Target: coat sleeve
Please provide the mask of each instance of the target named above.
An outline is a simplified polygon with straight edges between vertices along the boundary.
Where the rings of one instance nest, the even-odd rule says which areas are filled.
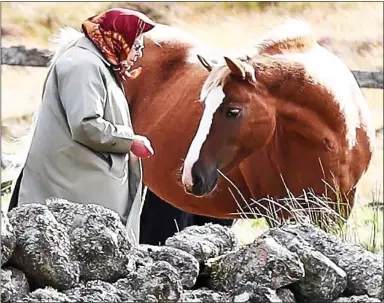
[[[69,63],[63,62],[56,68],[58,88],[60,98],[65,111],[73,140],[85,145],[96,151],[102,152],[123,153],[129,153],[132,144],[134,133],[132,129],[125,125],[119,125],[113,124],[103,118],[105,104],[107,97],[107,92],[100,69],[97,64],[91,61],[85,60],[79,64],[74,65]]]

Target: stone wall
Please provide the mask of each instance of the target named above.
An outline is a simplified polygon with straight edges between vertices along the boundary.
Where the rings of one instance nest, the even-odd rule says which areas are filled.
[[[206,302],[353,302],[381,302],[383,298],[383,256],[369,252],[358,246],[350,244],[311,225],[287,225],[269,230],[250,244],[240,247],[231,229],[219,225],[191,226],[169,238],[164,246],[134,245],[130,242],[127,232],[116,213],[97,205],[81,205],[58,199],[46,201],[48,205],[32,204],[19,207],[6,214],[1,212],[1,302]]]

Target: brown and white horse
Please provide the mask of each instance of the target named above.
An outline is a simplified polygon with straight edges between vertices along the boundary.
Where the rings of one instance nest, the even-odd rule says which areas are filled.
[[[143,162],[144,183],[151,191],[170,204],[187,212],[221,218],[238,218],[242,216],[240,209],[247,209],[246,201],[268,197],[278,199],[287,196],[287,189],[295,196],[303,195],[303,191],[312,190],[319,195],[326,195],[333,200],[337,200],[337,195],[326,184],[335,187],[352,209],[357,183],[369,165],[373,148],[374,130],[367,104],[357,83],[349,69],[334,55],[317,44],[306,24],[296,21],[290,21],[270,33],[257,44],[255,48],[239,56],[225,56],[218,50],[213,50],[185,33],[168,26],[160,25],[145,35],[144,57],[138,62],[144,71],[137,79],[128,81],[124,84],[126,96],[130,104],[131,114],[135,132],[146,136],[151,140],[156,155]],[[80,33],[69,30],[62,33],[64,41],[52,61],[68,48],[76,43]],[[265,200],[255,213],[265,214],[270,202]],[[228,191],[232,186],[227,179],[234,183],[242,196],[236,191]],[[220,178],[218,170],[226,175],[228,179]]]
[[[251,51],[238,57],[218,57],[201,44],[168,26],[159,26],[147,34],[145,41],[145,55],[139,62],[145,72],[137,79],[125,84],[126,95],[130,103],[135,132],[149,136],[156,153],[154,157],[144,162],[144,182],[150,189],[167,202],[185,211],[211,216],[232,218],[239,217],[239,206],[228,189],[229,183],[219,176],[218,170],[224,173],[238,188],[246,200],[269,197],[278,199],[287,196],[287,189],[295,196],[303,195],[303,191],[311,190],[318,195],[326,195],[333,201],[340,199],[350,206],[343,215],[347,217],[353,205],[357,183],[369,165],[373,149],[374,131],[367,103],[352,73],[335,55],[317,44],[308,25],[293,19],[270,33]],[[221,63],[211,67],[210,60],[213,56]]]

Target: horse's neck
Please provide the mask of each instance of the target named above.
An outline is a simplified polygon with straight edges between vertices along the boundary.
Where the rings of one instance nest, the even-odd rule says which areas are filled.
[[[147,38],[145,42],[144,56],[140,60],[138,65],[143,67],[143,73],[135,80],[126,82],[125,87],[125,92],[130,104],[132,116],[143,111],[143,107],[147,109],[158,99],[158,95],[165,91],[170,91],[169,88],[174,87],[174,92],[175,96],[169,100],[167,105],[171,106],[178,101],[177,94],[182,95],[182,91],[188,89],[189,85],[193,87],[200,86],[196,91],[201,89],[202,84],[206,77],[207,73],[198,60],[197,55],[200,49],[194,42],[183,40],[156,40]]]
[[[358,84],[347,66],[335,55],[318,44],[309,25],[297,19],[291,19],[267,34],[255,48],[256,54],[254,61],[263,60],[263,54],[270,61],[276,61],[265,68],[262,62],[258,64],[262,67],[256,76],[256,79],[263,81],[269,90],[270,94],[277,96],[279,101],[277,111],[278,115],[292,125],[296,125],[298,133],[313,128],[307,135],[322,136],[313,126],[323,124],[322,129],[330,128],[336,133],[346,133],[347,139],[350,146],[354,144],[355,129],[360,127],[360,123],[367,124],[369,120],[369,111]]]
[[[285,61],[276,69],[276,73],[268,78],[276,86],[270,85],[270,92],[277,97],[277,117],[286,129],[292,130],[313,142],[321,140],[325,138],[334,139],[341,136],[345,137],[349,146],[354,146],[356,139],[356,129],[369,122],[369,113],[363,96],[352,74],[342,61],[333,54],[317,44],[310,51],[289,53],[273,55],[269,58]]]

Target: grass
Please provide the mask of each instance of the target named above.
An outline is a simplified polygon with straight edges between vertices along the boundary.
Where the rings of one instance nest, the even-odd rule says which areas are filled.
[[[292,220],[299,223],[310,223],[315,225],[332,234],[336,235],[345,241],[359,245],[372,252],[378,253],[383,251],[383,207],[381,198],[383,188],[379,184],[371,190],[373,207],[357,203],[352,210],[348,219],[346,219],[343,210],[345,206],[339,200],[333,203],[324,196],[320,197],[310,191],[304,192],[302,196],[296,197],[286,188],[287,194],[285,199],[275,200],[267,198],[249,203],[244,199],[236,186],[226,176],[219,172],[239,194],[242,198],[242,203],[237,202],[239,208],[238,212],[245,219],[234,227],[235,232],[243,245],[251,242],[271,226],[280,226]],[[291,215],[289,219],[282,218],[278,215],[281,211],[285,211]],[[334,188],[331,188],[328,183],[327,187],[336,192],[339,197],[341,196],[340,191]],[[240,205],[246,205],[245,208]]]
[[[288,17],[298,17],[312,24],[316,38],[329,41],[326,46],[339,55],[349,68],[367,70],[383,70],[383,2],[377,2],[210,2],[161,2],[139,4],[145,6],[145,13],[154,14],[156,20],[163,14],[167,22],[192,34],[198,38],[212,45],[229,49],[252,47],[259,36],[272,27],[282,22]],[[50,47],[49,39],[60,26],[66,25],[78,27],[84,19],[110,7],[132,5],[128,2],[60,2],[9,2],[1,4],[2,26],[7,26],[19,34],[2,35],[2,46],[23,44],[32,47]],[[341,228],[334,231],[347,239],[363,245],[373,251],[383,251],[383,214],[381,209],[368,206],[370,202],[383,202],[383,138],[382,133],[375,141],[376,148],[370,167],[359,183],[360,196],[347,223]],[[45,68],[2,66],[2,85],[1,96],[2,118],[2,138],[12,135],[18,136],[22,134],[32,112],[36,111],[40,103],[42,86],[46,72]],[[233,227],[240,240],[244,243],[251,241],[267,228],[265,219],[252,219],[240,221]],[[370,107],[376,129],[383,126],[383,90],[362,89]],[[23,147],[15,145],[6,145],[2,139],[2,150],[9,152]],[[2,206],[6,204],[9,197],[4,196],[2,200]]]
[[[338,228],[328,231],[351,243],[357,244],[372,252],[378,253],[383,251],[383,210],[377,207],[373,208],[358,204],[353,210],[350,218],[343,228]],[[265,231],[269,228],[267,222],[263,217],[258,219],[240,220],[233,228],[241,244],[244,245],[253,241]]]

